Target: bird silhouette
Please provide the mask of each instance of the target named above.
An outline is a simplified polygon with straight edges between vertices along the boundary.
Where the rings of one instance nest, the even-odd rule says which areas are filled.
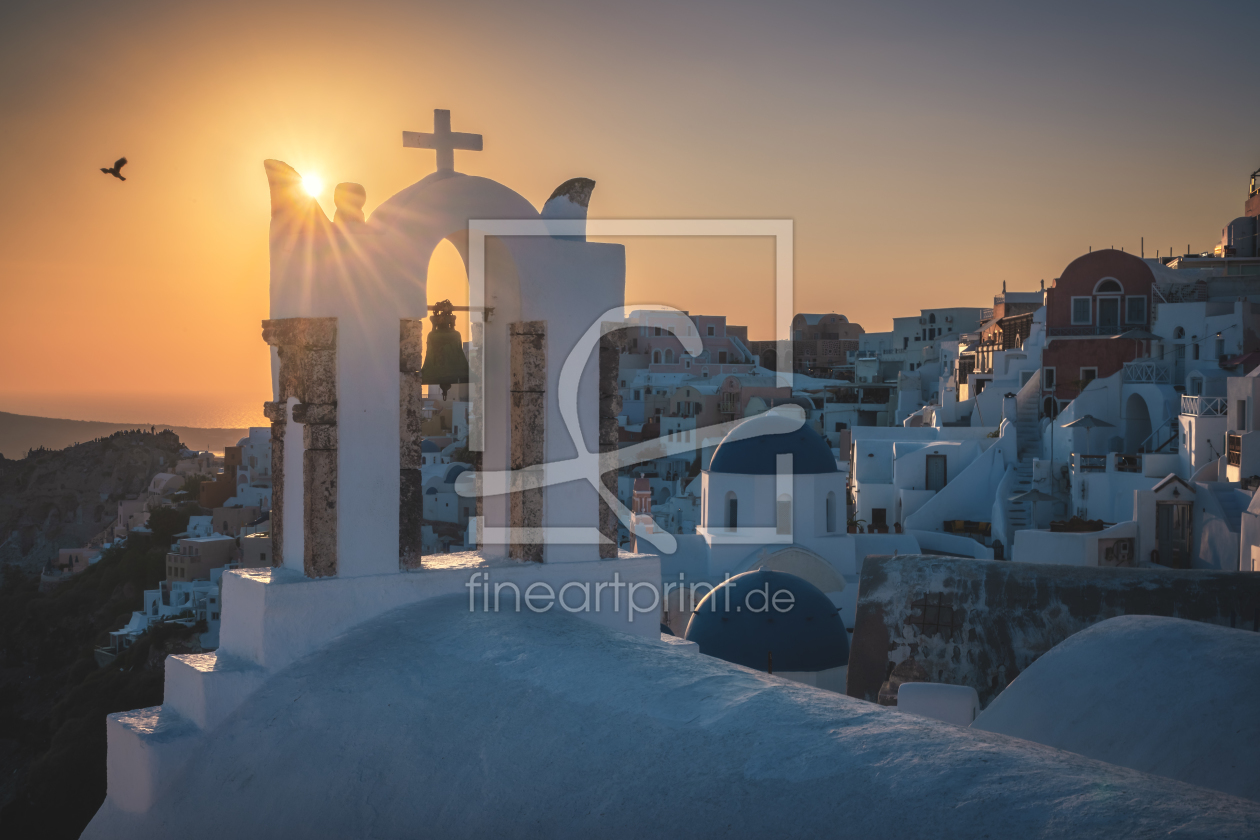
[[[123,157],[117,160],[111,168],[101,168],[100,172],[112,175],[120,180],[124,181],[127,179],[120,174],[120,170],[127,162],[127,158]]]

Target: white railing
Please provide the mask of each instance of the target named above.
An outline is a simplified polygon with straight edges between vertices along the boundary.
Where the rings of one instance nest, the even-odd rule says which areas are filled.
[[[1185,395],[1181,396],[1181,414],[1193,416],[1227,416],[1227,400],[1223,397],[1212,397]]]
[[[1133,384],[1172,384],[1171,367],[1164,361],[1149,359],[1124,363],[1123,382]]]

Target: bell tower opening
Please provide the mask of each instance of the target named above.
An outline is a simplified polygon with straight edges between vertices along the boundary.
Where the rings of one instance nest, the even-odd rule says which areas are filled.
[[[454,498],[454,487],[431,476],[427,489],[423,469],[427,459],[423,451],[427,439],[431,450],[466,449],[469,432],[468,369],[466,350],[470,328],[467,307],[469,288],[463,258],[452,241],[443,238],[434,249],[427,266],[427,317],[403,319],[400,328],[400,453],[399,558],[401,569],[420,568],[425,527],[433,533],[429,553],[446,553],[452,545],[466,544],[471,500]],[[445,460],[434,454],[434,463]],[[426,494],[431,505],[425,510]]]
[[[427,298],[430,306],[441,300],[449,300],[454,307],[467,307],[469,302],[469,281],[463,259],[455,245],[448,239],[442,239],[430,257],[427,274]],[[455,329],[466,344],[470,338],[469,313],[465,310],[456,310]],[[426,334],[429,327],[426,323]]]

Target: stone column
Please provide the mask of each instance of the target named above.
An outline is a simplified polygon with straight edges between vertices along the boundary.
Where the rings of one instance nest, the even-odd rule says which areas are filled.
[[[284,402],[265,402],[264,407],[264,414],[271,422],[271,436],[272,507],[269,524],[272,566],[279,567],[283,562],[283,518],[282,513],[284,506],[284,442],[287,425],[287,410]]]
[[[484,382],[479,389],[476,378],[484,366],[485,322],[473,320],[470,324],[469,358],[470,376],[468,412],[468,452],[475,475],[475,516],[482,527],[475,528],[475,549],[484,550],[485,498],[482,489],[482,476],[483,450],[474,449],[474,441],[480,441],[480,446],[484,447]]]
[[[619,427],[617,419],[622,407],[619,383],[619,361],[626,344],[625,332],[606,328],[599,345],[599,429],[600,479],[607,491],[616,498],[618,487],[618,473]],[[599,529],[606,542],[601,542],[599,556],[603,559],[615,559],[618,555],[618,519],[615,509],[600,498],[599,503]]]
[[[544,562],[543,545],[536,531],[543,527],[543,510],[544,490],[540,481],[542,465],[545,461],[546,350],[546,321],[515,322],[509,325],[510,355],[510,468],[514,471],[512,491],[510,495],[510,523],[513,534],[508,556],[523,561]]]
[[[304,569],[308,577],[334,576],[337,572],[337,393],[336,360],[337,318],[289,318],[263,321],[263,338],[269,345],[277,347],[280,361],[278,401],[266,407],[273,420],[273,473],[277,462],[280,470],[272,478],[283,487],[283,430],[276,436],[274,417],[283,417],[290,396],[299,400],[293,409],[293,420],[303,425],[303,487]],[[295,502],[274,491],[272,519],[283,521],[283,504]],[[284,555],[273,544],[273,553],[280,558]]]
[[[422,567],[423,489],[421,445],[423,441],[421,425],[423,420],[423,393],[421,376],[423,321],[418,319],[403,319],[400,323],[400,484],[399,511],[399,570],[413,570]]]

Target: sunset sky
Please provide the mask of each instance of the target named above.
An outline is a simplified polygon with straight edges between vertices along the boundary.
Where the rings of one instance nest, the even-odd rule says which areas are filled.
[[[332,186],[343,180],[365,185],[370,209],[435,168],[434,153],[401,147],[401,130],[431,131],[433,108],[451,108],[454,129],[484,134],[485,152],[456,152],[458,170],[500,180],[540,206],[555,186],[574,175],[597,180],[590,214],[607,218],[790,218],[796,221],[796,310],[841,312],[873,332],[922,307],[988,304],[1005,279],[1012,289],[1034,289],[1091,246],[1205,251],[1242,209],[1249,173],[1260,165],[1260,122],[1255,79],[1256,3],[868,3],[432,2],[10,2],[0,5],[0,184],[0,410],[77,419],[220,426],[258,425],[269,392],[268,355],[258,323],[267,316],[267,187],[261,161],[275,157],[324,179],[323,207],[332,215]],[[768,240],[626,240],[629,300],[667,304],[748,324],[753,338],[772,338],[772,251]],[[447,245],[429,299],[461,294],[462,268]],[[125,184],[97,171],[126,155]]]

